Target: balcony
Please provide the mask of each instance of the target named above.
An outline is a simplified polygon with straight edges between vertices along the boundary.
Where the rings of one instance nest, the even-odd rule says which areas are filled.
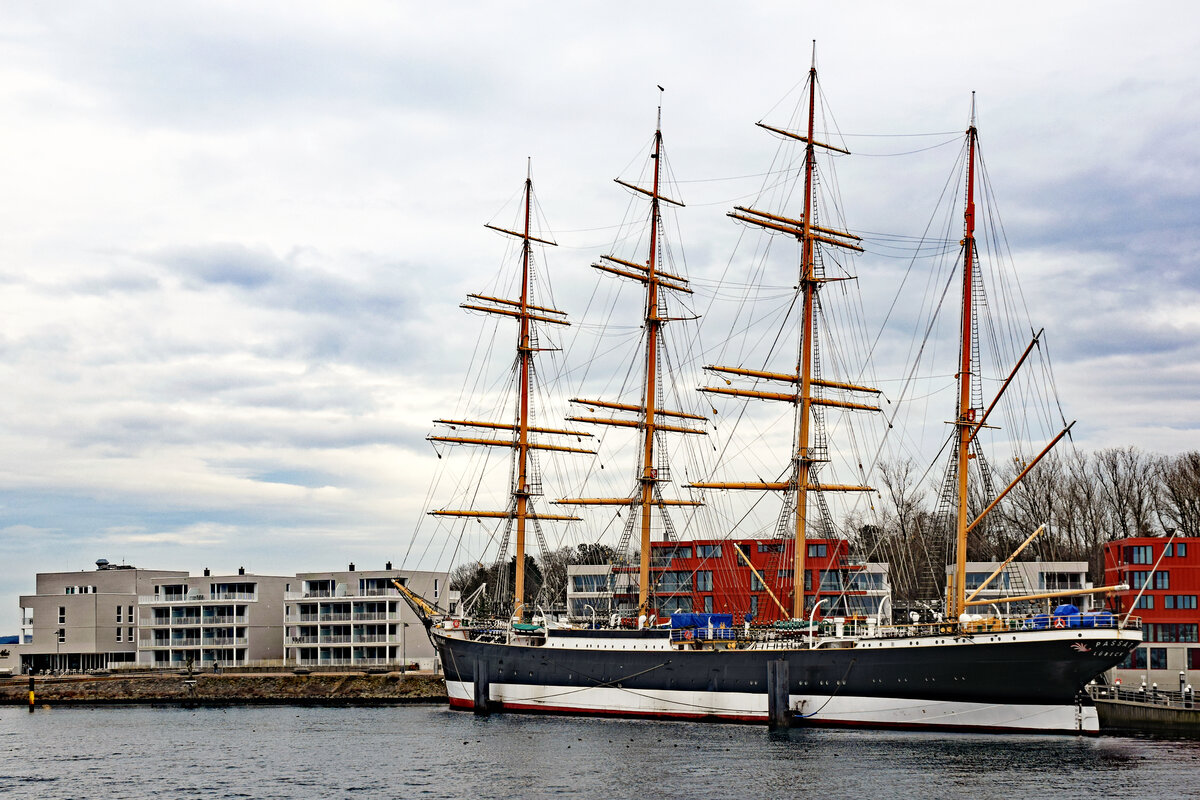
[[[386,634],[368,634],[366,635],[356,635],[352,637],[352,642],[356,644],[363,643],[399,643],[399,636]]]
[[[351,642],[351,635],[323,635],[319,637],[319,642],[322,644],[346,644]]]
[[[247,624],[247,615],[234,615],[232,616],[219,616],[203,617],[203,624],[206,626],[219,626],[226,625]]]
[[[303,636],[294,636],[290,637],[290,645],[316,644],[318,641],[318,637],[314,635],[305,635]]]
[[[177,648],[190,647],[198,647],[201,643],[201,639],[198,637],[191,637],[187,638],[172,639],[168,644],[169,647]]]
[[[257,592],[228,592],[218,592],[210,594],[207,599],[215,601],[235,600],[250,601],[257,601]]]
[[[203,639],[203,647],[223,647],[248,646],[248,637],[215,637],[207,638]]]
[[[347,622],[351,620],[351,614],[347,612],[345,613],[324,613],[317,615],[317,619],[314,621],[325,622]],[[301,620],[305,622],[310,620]]]
[[[168,624],[173,627],[198,626],[201,624],[201,617],[185,617],[171,618]]]
[[[358,621],[371,621],[386,620],[390,618],[394,619],[395,615],[389,617],[388,612],[384,611],[364,611],[353,613],[353,620]]]

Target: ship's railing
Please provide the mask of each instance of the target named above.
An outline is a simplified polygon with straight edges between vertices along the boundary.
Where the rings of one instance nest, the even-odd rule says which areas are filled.
[[[1186,686],[1180,691],[1158,689],[1157,684],[1142,685],[1138,688],[1130,688],[1117,685],[1092,685],[1088,687],[1089,693],[1094,700],[1113,700],[1144,703],[1174,708],[1196,709],[1195,694],[1191,686]]]
[[[671,630],[670,638],[671,642],[695,641],[730,641],[744,638],[740,629],[728,627],[722,628],[696,627],[698,628],[680,628]]]

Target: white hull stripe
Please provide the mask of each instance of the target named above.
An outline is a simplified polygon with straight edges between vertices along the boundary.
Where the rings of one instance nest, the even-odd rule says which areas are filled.
[[[1097,733],[1099,728],[1095,707],[1066,705],[1003,704],[872,697],[791,695],[790,702],[798,724],[834,724],[870,727],[919,727]],[[708,717],[765,722],[767,718],[767,697],[763,693],[695,692],[672,690],[635,690],[612,687],[592,688],[491,683],[490,701],[515,709],[573,713],[653,716],[683,718]],[[448,694],[454,705],[472,705],[474,688],[472,683],[446,680]]]

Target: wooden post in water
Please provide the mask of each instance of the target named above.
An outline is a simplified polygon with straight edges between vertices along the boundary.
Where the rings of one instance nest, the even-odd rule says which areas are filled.
[[[30,674],[28,682],[28,692],[29,712],[33,713],[35,709],[35,705],[36,701],[35,696],[35,680],[32,674]]]
[[[473,672],[474,676],[474,696],[473,709],[475,714],[483,716],[490,714],[489,702],[490,688],[485,659],[477,658],[474,662]]]
[[[767,662],[768,724],[769,730],[787,729],[791,726],[792,715],[790,705],[789,680],[789,666],[787,661],[783,659],[777,659]]]

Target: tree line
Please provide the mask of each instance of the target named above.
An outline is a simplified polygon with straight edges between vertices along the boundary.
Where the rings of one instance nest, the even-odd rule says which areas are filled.
[[[1090,579],[1098,585],[1104,578],[1103,545],[1114,540],[1135,536],[1200,535],[1200,451],[1163,456],[1128,446],[1088,452],[1075,449],[1052,453],[1040,461],[968,537],[968,560],[1003,561],[1026,537],[1044,523],[1047,529],[1020,555],[1020,560],[1087,561]],[[945,585],[945,566],[952,561],[953,525],[939,487],[931,487],[911,461],[884,464],[879,479],[883,507],[872,520],[861,519],[856,525],[858,554],[871,561],[888,561],[894,599],[899,602],[940,597]],[[991,499],[983,493],[979,481],[972,481],[968,517],[973,520]],[[1025,465],[1017,462],[997,470],[996,488],[1006,487]]]

